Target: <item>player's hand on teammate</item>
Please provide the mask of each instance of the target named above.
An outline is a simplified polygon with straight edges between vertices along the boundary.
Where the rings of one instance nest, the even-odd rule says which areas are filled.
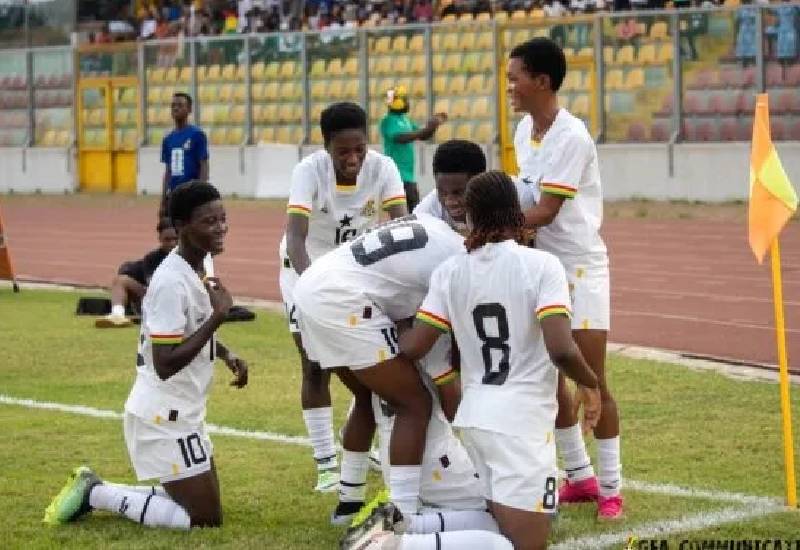
[[[581,421],[582,429],[584,434],[595,428],[599,420],[602,407],[602,402],[599,388],[590,388],[578,385],[574,402],[576,415],[580,407],[583,406],[583,417]]]
[[[214,313],[225,316],[233,305],[233,300],[229,292],[222,284],[219,278],[215,277],[208,277],[204,280],[204,284],[209,295],[210,302]]]
[[[234,380],[229,384],[237,388],[242,388],[246,386],[248,382],[248,367],[246,362],[231,352],[228,352],[228,356],[224,360],[225,363],[235,376]]]

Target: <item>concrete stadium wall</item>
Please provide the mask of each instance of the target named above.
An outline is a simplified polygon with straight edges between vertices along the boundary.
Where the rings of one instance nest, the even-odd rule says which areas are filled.
[[[74,150],[65,148],[14,148],[0,147],[0,192],[37,193],[59,193],[72,192],[76,187],[76,163]]]
[[[669,148],[663,144],[619,144],[598,146],[605,199],[612,200],[639,198],[657,200],[680,200],[717,202],[747,199],[750,147],[748,143],[709,143],[705,144],[677,144],[673,150],[673,172],[671,177]],[[260,198],[285,198],[288,194],[292,169],[299,160],[320,147],[271,144],[243,147],[211,147],[210,179],[224,194]],[[74,151],[62,148],[0,148],[0,192],[43,193],[71,192],[77,188]],[[160,194],[163,174],[159,147],[144,147],[139,150],[137,166],[137,189],[139,193]],[[423,195],[434,187],[431,166],[435,145],[417,142],[417,180]],[[787,173],[796,186],[800,186],[800,142],[780,143],[778,150]],[[499,167],[497,146],[487,146],[486,151],[491,169]]]

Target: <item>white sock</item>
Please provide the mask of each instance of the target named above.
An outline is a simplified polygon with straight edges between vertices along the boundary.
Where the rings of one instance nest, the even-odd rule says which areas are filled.
[[[404,465],[400,466],[390,465],[390,499],[397,507],[403,515],[414,514],[418,511],[421,471],[421,466],[417,465]]]
[[[323,470],[335,468],[337,465],[337,461],[334,437],[331,406],[312,409],[303,409],[303,415],[304,421],[310,438],[313,450],[313,455],[317,463],[318,469]]]
[[[112,487],[125,490],[138,492],[147,495],[151,494],[167,498],[171,498],[166,492],[162,486],[135,486],[106,482],[103,483],[108,487]]]
[[[579,423],[571,427],[560,429],[555,429],[555,439],[557,448],[564,462],[564,469],[570,482],[577,482],[591,477],[595,475],[594,471],[587,453]]]
[[[125,305],[116,304],[112,305],[111,314],[112,316],[117,317],[124,317],[125,315]]]
[[[470,530],[466,531],[457,531],[429,534],[409,534],[400,536],[400,543],[399,550],[513,550],[513,546],[510,541],[501,535],[489,531]]]
[[[597,461],[599,492],[600,496],[607,497],[619,495],[621,482],[620,436],[607,439],[597,439],[598,457]]]
[[[121,486],[112,486],[101,484],[94,487],[90,494],[90,504],[93,508],[113,512],[124,516],[133,521],[152,527],[164,527],[178,529],[189,529],[192,524],[186,510],[171,499],[152,494],[148,495],[134,490],[128,490]]]
[[[368,452],[355,452],[343,449],[340,474],[339,497],[340,502],[361,502],[365,501],[366,482],[368,467]]]
[[[495,532],[499,532],[499,528],[494,518],[489,512],[464,510],[458,511],[442,509],[444,510],[437,512],[427,510],[421,513],[407,516],[403,519],[408,521],[406,533],[411,534],[420,534],[469,530],[477,530]]]

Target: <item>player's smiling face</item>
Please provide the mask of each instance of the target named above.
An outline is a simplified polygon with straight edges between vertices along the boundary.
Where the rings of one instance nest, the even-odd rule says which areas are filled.
[[[228,229],[225,210],[221,200],[213,200],[194,209],[189,223],[181,228],[181,240],[187,240],[190,245],[213,255],[220,254],[224,249],[224,239]]]
[[[546,75],[532,75],[527,71],[521,58],[509,58],[507,69],[508,90],[507,90],[512,106],[516,112],[532,112],[543,90],[549,90],[549,80]]]
[[[354,183],[363,164],[367,149],[367,137],[364,131],[359,129],[348,129],[335,132],[325,147],[331,157],[337,177],[338,182]]]
[[[470,176],[465,173],[440,173],[435,175],[436,187],[438,198],[440,202],[447,212],[455,221],[465,223],[466,212],[464,196]]]

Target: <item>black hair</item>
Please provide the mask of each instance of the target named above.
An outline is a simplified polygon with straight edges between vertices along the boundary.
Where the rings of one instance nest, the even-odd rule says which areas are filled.
[[[528,242],[528,233],[524,227],[524,216],[514,184],[510,177],[502,171],[488,171],[474,177],[468,182],[465,198],[465,206],[472,225],[472,229],[465,242],[466,249],[470,252],[488,243],[499,242],[511,238],[521,244]]]
[[[549,76],[551,91],[556,92],[560,89],[566,74],[566,59],[562,49],[556,42],[548,38],[537,37],[515,46],[510,53],[510,58],[516,58],[521,59],[526,72],[533,76],[543,74]]]
[[[357,104],[350,102],[338,102],[330,105],[323,110],[320,117],[320,124],[321,130],[325,144],[328,144],[335,134],[340,131],[352,129],[361,130],[367,135],[367,117],[365,111]]]
[[[192,107],[192,99],[190,95],[188,93],[184,92],[175,92],[172,97],[180,97],[185,98],[190,108]]]
[[[178,186],[169,196],[169,210],[170,218],[175,222],[189,222],[193,212],[196,208],[213,201],[221,198],[217,189],[212,185],[208,183],[195,180]]]
[[[486,157],[481,147],[475,143],[467,140],[453,139],[445,142],[438,146],[433,157],[433,174],[439,174],[466,173],[471,177],[486,171]]]
[[[171,228],[175,228],[171,218],[167,217],[161,217],[158,223],[156,228],[158,233],[160,233],[165,230]]]

